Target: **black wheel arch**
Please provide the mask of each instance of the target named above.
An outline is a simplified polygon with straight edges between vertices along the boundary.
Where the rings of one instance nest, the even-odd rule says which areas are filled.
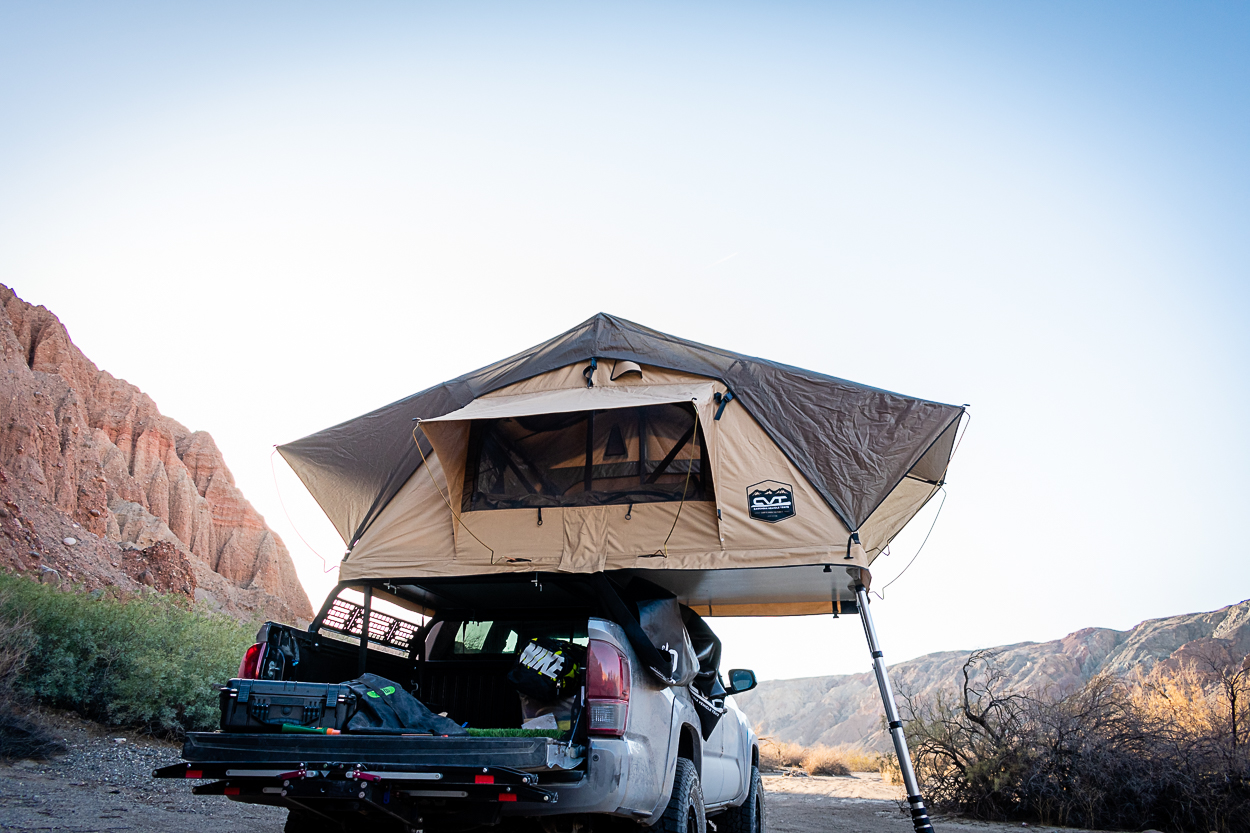
[[[680,731],[677,757],[690,760],[694,766],[697,774],[702,778],[702,737],[700,731],[690,724],[683,723]]]

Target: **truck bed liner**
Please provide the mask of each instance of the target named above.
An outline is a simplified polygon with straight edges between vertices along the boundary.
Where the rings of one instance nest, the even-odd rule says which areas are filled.
[[[541,737],[496,738],[472,737],[392,736],[343,734],[338,736],[192,732],[184,744],[183,757],[189,763],[236,763],[277,765],[295,765],[305,763],[350,763],[376,767],[409,767],[415,763],[430,767],[492,766],[531,771],[574,768],[584,760],[584,748]]]

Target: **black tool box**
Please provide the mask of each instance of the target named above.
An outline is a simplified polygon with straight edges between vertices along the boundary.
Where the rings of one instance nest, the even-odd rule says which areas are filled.
[[[221,729],[228,732],[281,732],[283,724],[314,728],[342,730],[356,710],[356,696],[346,685],[284,681],[233,679],[220,693]]]

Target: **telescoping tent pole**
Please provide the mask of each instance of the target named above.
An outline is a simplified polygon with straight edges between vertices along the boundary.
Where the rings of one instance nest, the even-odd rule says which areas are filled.
[[[854,586],[860,614],[869,648],[873,659],[874,670],[884,706],[890,733],[899,763],[916,833],[932,833],[932,826],[919,787],[909,754],[891,686],[887,674],[886,666],[870,612],[868,591],[863,583],[857,581]]]

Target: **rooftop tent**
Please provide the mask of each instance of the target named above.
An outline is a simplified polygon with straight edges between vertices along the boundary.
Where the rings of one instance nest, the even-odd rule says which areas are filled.
[[[833,612],[857,597],[845,566],[866,568],[942,484],[963,410],[689,342],[602,313],[550,341],[357,418],[278,448],[350,545],[340,573],[343,581],[387,580],[397,586],[415,586],[457,576],[527,572],[608,573],[644,578],[667,589],[702,615],[785,615]]]
[[[684,603],[685,634],[701,634],[695,615],[790,615],[857,611],[862,622],[917,833],[933,833],[911,762],[869,607],[869,568],[890,541],[942,485],[964,410],[692,343],[602,313],[554,339],[484,368],[279,448],[348,544],[339,588],[359,587],[365,596],[359,628],[361,672],[371,639],[370,606],[374,594],[425,613],[523,605],[532,610],[595,604],[623,628],[639,657],[668,686],[702,673],[716,646],[689,639],[685,674],[674,650],[670,670],[656,643],[667,631],[647,631],[648,619]],[[710,721],[723,707],[708,701]]]

